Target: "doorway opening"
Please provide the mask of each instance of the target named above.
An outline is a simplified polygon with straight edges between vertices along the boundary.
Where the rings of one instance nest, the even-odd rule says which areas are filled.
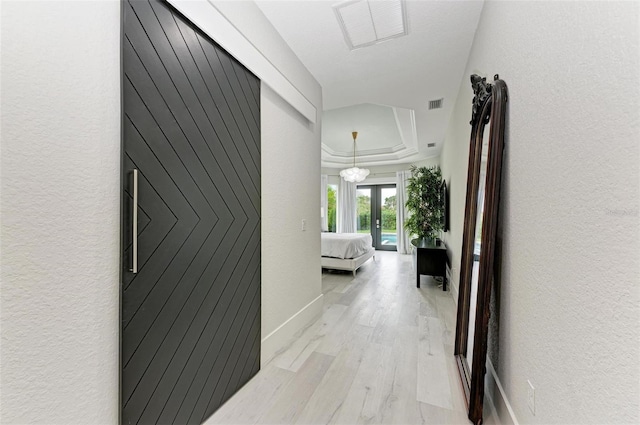
[[[370,233],[372,237],[374,248],[378,250],[382,250],[397,251],[397,238],[396,215],[397,208],[396,195],[396,184],[385,184],[383,185],[362,185],[357,187],[356,197],[357,199],[357,233]]]

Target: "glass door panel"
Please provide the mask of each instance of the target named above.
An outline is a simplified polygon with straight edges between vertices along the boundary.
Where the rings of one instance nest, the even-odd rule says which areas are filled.
[[[356,192],[357,204],[357,233],[371,233],[374,240],[375,238],[374,232],[372,230],[372,189],[369,187],[358,187]]]
[[[378,186],[380,196],[378,196],[379,222],[380,245],[386,248],[395,250],[397,237],[396,226],[396,187],[395,186]]]
[[[336,222],[337,214],[337,185],[329,184],[327,186],[327,201],[328,215],[327,219],[328,231],[335,233],[337,230]]]

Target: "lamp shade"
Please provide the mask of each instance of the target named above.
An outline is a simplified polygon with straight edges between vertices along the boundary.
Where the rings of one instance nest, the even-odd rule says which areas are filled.
[[[353,167],[346,169],[340,171],[340,175],[345,181],[352,182],[360,182],[364,180],[368,176],[370,172],[368,169],[361,169],[355,166],[356,146],[356,140],[358,132],[354,131],[352,134],[354,146],[353,163]]]
[[[366,179],[370,172],[368,169],[363,169],[356,167],[345,169],[340,171],[340,175],[345,181],[352,182],[361,182]]]

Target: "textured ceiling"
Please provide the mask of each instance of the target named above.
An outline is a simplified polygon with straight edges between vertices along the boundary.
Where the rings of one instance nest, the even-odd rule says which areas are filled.
[[[353,148],[352,131],[358,131],[358,165],[377,165],[414,161],[439,155],[451,112],[459,88],[484,1],[446,1],[412,0],[405,1],[408,35],[351,51],[346,43],[332,6],[341,3],[329,1],[272,1],[258,0],[257,4],[300,59],[323,87],[323,166],[341,166],[352,162]],[[427,102],[444,97],[443,109],[429,111]],[[365,117],[355,123],[352,117]]]

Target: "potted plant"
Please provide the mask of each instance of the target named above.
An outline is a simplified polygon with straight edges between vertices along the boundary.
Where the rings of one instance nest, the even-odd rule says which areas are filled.
[[[428,167],[418,167],[412,164],[411,169],[412,176],[407,181],[407,197],[406,206],[409,213],[404,225],[409,234],[429,242],[435,245],[435,239],[443,228],[444,206],[440,194],[440,189],[442,182],[441,170],[438,166]]]

